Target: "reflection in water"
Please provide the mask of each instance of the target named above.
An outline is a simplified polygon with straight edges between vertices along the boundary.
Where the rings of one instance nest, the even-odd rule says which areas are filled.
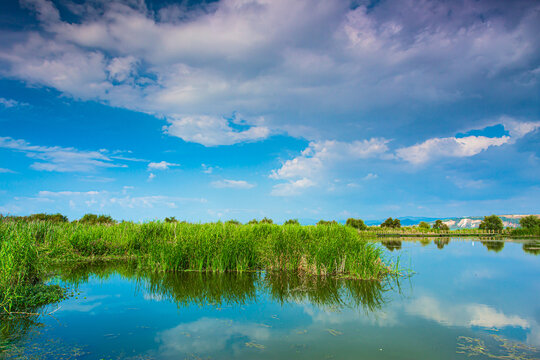
[[[531,242],[524,243],[522,246],[523,251],[527,253],[535,255],[539,255],[540,253],[540,241],[529,241]]]
[[[450,243],[450,238],[438,238],[433,242],[436,244],[437,248],[442,250],[444,247]]]
[[[506,242],[502,241],[486,240],[488,241],[481,241],[481,242],[488,250],[489,251],[493,251],[497,253],[501,251],[504,247]]]
[[[382,243],[381,244],[391,251],[398,250],[400,250],[402,246],[402,244],[401,240],[384,240],[380,242]]]
[[[371,311],[379,309],[385,302],[383,294],[399,281],[395,278],[383,282],[348,279],[309,275],[300,275],[294,272],[248,272],[238,273],[234,272],[224,273],[196,272],[163,273],[145,272],[128,263],[96,263],[91,265],[80,265],[65,266],[58,270],[58,278],[68,286],[75,289],[88,281],[92,277],[105,280],[116,274],[134,281],[139,292],[143,293],[146,298],[171,301],[178,306],[201,305],[212,305],[218,307],[225,305],[243,305],[256,302],[258,296],[267,295],[274,301],[281,304],[294,303],[307,303],[323,308],[337,309],[346,307]],[[1,329],[0,351],[5,350],[11,345],[24,343],[27,334],[40,325],[36,316],[26,317],[15,316],[2,319]]]
[[[365,358],[382,360],[400,358],[466,359],[469,355],[479,359],[538,359],[538,349],[531,347],[540,345],[540,324],[533,314],[537,307],[534,298],[539,264],[522,252],[537,255],[540,250],[540,241],[514,241],[507,244],[482,238],[485,248],[510,256],[497,256],[467,239],[449,238],[400,238],[381,241],[388,249],[387,256],[396,257],[411,254],[411,269],[417,272],[409,281],[400,279],[412,287],[405,297],[400,291],[398,278],[381,282],[365,281],[318,276],[301,276],[293,272],[204,273],[200,272],[165,273],[145,272],[128,263],[104,263],[70,266],[54,269],[60,281],[84,295],[86,300],[72,298],[64,302],[57,314],[59,323],[49,317],[17,317],[0,319],[0,359],[43,358],[59,359],[78,358],[86,353],[88,359],[111,358],[151,358],[158,359],[197,358],[229,359],[320,358]],[[519,269],[521,276],[499,281],[505,269]],[[504,290],[512,280],[512,294]],[[438,266],[444,253],[445,267]]]

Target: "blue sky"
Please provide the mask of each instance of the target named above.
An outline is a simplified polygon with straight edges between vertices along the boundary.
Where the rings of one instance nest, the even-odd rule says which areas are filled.
[[[88,212],[109,214],[118,219],[147,220],[172,216],[193,221],[263,218],[342,219],[353,217],[372,219],[401,216],[441,217],[515,213],[540,213],[540,4],[536,1],[452,1],[224,0],[211,2],[128,0],[122,1],[10,0],[0,3],[0,213],[21,215],[38,212],[61,212],[74,219]]]

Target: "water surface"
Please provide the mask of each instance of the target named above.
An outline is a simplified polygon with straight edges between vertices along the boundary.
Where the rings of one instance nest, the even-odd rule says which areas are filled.
[[[345,280],[281,273],[208,274],[193,272],[165,275],[140,273],[125,265],[64,268],[57,280],[75,290],[74,296],[46,310],[57,310],[51,315],[2,325],[2,337],[7,349],[0,357],[11,358],[70,359],[257,359],[468,359],[472,355],[477,359],[540,359],[540,261],[538,244],[527,242],[472,241],[468,239],[417,239],[413,241],[390,240],[385,243],[387,257],[400,260],[401,266],[414,271],[412,277],[376,282]]]

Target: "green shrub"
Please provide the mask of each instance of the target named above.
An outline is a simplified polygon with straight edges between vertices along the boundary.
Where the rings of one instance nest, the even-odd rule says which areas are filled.
[[[485,216],[482,222],[480,223],[479,228],[481,230],[498,231],[502,231],[504,227],[502,221],[499,217],[495,215],[490,215],[492,216]]]
[[[348,220],[347,218],[346,225],[349,226],[350,226],[359,230],[366,230],[367,228],[367,227],[362,219],[358,219],[350,218]]]

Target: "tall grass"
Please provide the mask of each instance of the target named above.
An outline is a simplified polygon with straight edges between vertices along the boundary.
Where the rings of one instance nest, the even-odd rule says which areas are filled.
[[[379,279],[395,271],[384,263],[382,249],[376,244],[365,241],[356,229],[337,224],[319,226],[279,225],[265,223],[242,225],[222,223],[200,224],[152,222],[140,224],[128,222],[113,224],[58,223],[45,221],[27,222],[5,221],[0,223],[0,288],[5,301],[13,297],[13,291],[21,286],[35,285],[44,277],[44,266],[55,263],[110,259],[131,259],[140,267],[156,271],[177,271],[190,270],[214,272],[263,270],[276,271],[296,271],[307,274],[326,275],[340,275],[364,279]]]

